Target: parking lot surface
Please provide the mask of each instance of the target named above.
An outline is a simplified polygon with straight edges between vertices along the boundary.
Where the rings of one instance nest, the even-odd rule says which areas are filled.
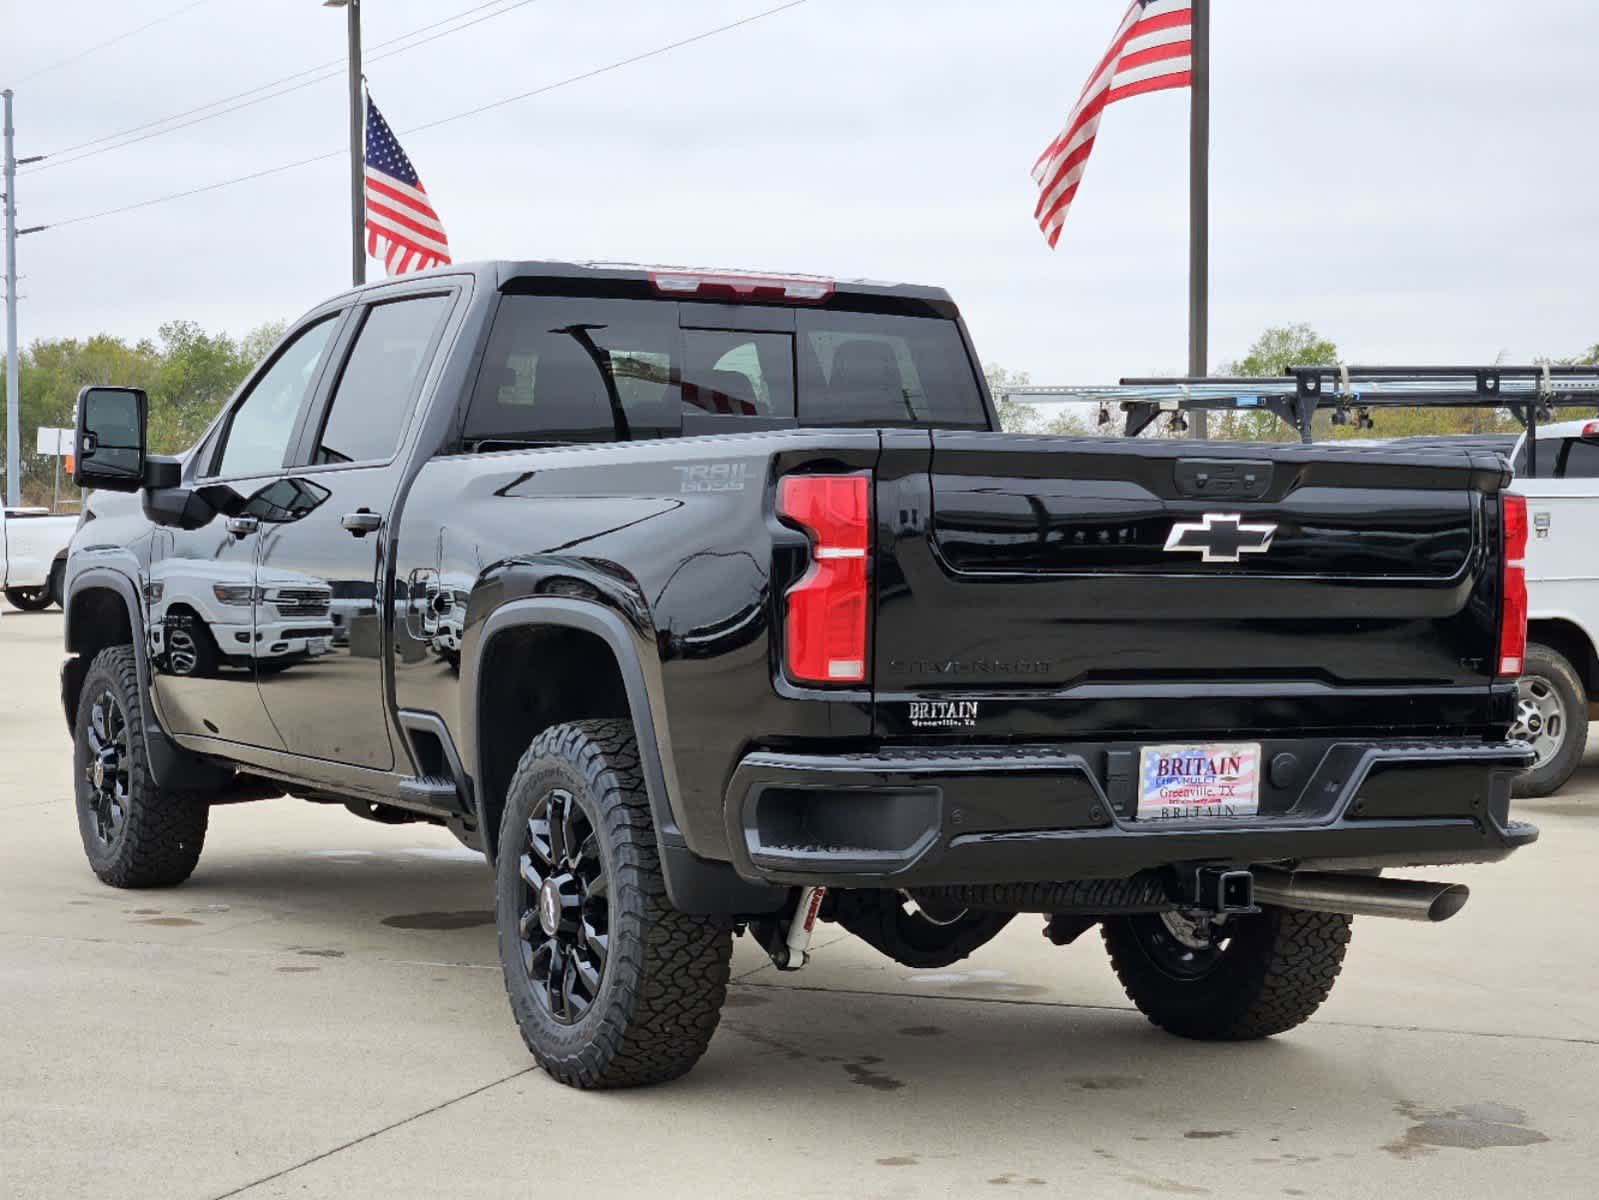
[[[686,1080],[650,1091],[586,1094],[559,1087],[531,1066],[505,1003],[495,952],[488,871],[441,829],[363,823],[339,808],[284,800],[217,808],[196,875],[175,891],[128,892],[100,886],[83,859],[71,805],[70,744],[58,701],[61,615],[0,614],[0,1191],[20,1197],[181,1197],[683,1195],[802,1197],[1024,1196],[1589,1197],[1599,1174],[1599,932],[1592,881],[1599,856],[1599,753],[1560,797],[1517,805],[1544,832],[1540,843],[1498,866],[1426,871],[1473,886],[1466,911],[1442,927],[1361,918],[1334,997],[1307,1026],[1271,1041],[1230,1046],[1185,1043],[1152,1029],[1119,992],[1095,935],[1059,950],[1040,937],[1042,918],[1023,916],[974,957],[946,971],[913,973],[827,926],[806,971],[781,975],[741,940],[728,1007],[708,1056]]]

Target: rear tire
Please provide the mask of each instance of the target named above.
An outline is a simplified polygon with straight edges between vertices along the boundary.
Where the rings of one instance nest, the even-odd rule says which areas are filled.
[[[34,612],[42,611],[50,606],[52,602],[51,587],[47,584],[42,586],[33,588],[19,587],[9,587],[4,589],[5,597],[11,605],[21,611]]]
[[[1518,681],[1518,706],[1510,736],[1530,742],[1539,753],[1539,761],[1516,779],[1512,789],[1518,796],[1539,797],[1551,794],[1563,786],[1579,766],[1585,750],[1589,726],[1588,701],[1584,684],[1566,656],[1543,644],[1528,643],[1522,676]]]
[[[539,1064],[558,1082],[581,1088],[628,1087],[664,1082],[685,1074],[705,1052],[718,1023],[729,975],[733,931],[726,921],[682,914],[667,899],[652,819],[631,723],[618,720],[586,720],[550,727],[534,738],[509,785],[498,845],[496,910],[499,950],[510,1003],[525,1042]]]
[[[1101,931],[1114,969],[1129,998],[1152,1023],[1176,1035],[1199,1040],[1251,1040],[1284,1032],[1306,1021],[1326,999],[1340,971],[1350,937],[1351,916],[1266,908],[1258,913],[1232,916],[1207,943],[1179,914],[1145,914],[1104,920]]]
[[[101,650],[85,675],[74,726],[75,799],[81,838],[92,869],[103,882],[121,888],[170,887],[188,878],[198,862],[207,829],[209,807],[200,796],[159,787],[150,773],[144,737],[142,709],[134,650],[126,644]]]

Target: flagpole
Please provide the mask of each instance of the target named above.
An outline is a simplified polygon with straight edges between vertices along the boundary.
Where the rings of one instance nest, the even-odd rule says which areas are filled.
[[[1210,0],[1192,0],[1190,146],[1189,346],[1188,375],[1195,377],[1206,376],[1208,369],[1208,196],[1210,65]],[[1191,413],[1193,438],[1205,438],[1208,433],[1207,413],[1202,409]]]
[[[347,11],[348,46],[349,136],[351,203],[352,285],[364,285],[366,274],[364,170],[364,135],[365,131],[364,90],[362,71],[360,0],[343,0],[342,5]],[[340,6],[339,0],[324,0],[328,6]]]

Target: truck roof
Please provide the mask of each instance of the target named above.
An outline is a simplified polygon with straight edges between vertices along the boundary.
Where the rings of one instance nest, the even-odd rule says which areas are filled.
[[[835,294],[869,300],[921,302],[940,316],[955,318],[959,311],[946,288],[785,272],[605,262],[572,262],[552,260],[484,260],[454,264],[404,276],[405,280],[471,273],[496,290],[514,290],[518,285],[538,281],[590,282],[596,286],[617,285],[619,292],[642,288],[669,298],[716,302],[804,305],[828,302]],[[393,278],[374,281],[344,293],[352,294],[399,281]]]

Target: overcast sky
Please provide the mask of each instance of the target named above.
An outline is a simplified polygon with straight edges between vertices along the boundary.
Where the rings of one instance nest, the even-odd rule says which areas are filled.
[[[1111,108],[1057,252],[1049,251],[1032,220],[1031,161],[1056,132],[1124,9],[1124,0],[816,0],[636,65],[429,131],[404,131],[757,13],[781,0],[501,0],[365,0],[368,47],[472,7],[505,14],[368,66],[370,88],[434,197],[457,261],[493,257],[627,260],[782,269],[947,285],[963,308],[983,357],[1050,383],[1104,382],[1125,373],[1181,368],[1186,356],[1187,91],[1142,96]],[[1599,341],[1598,5],[1589,0],[1344,0],[1217,0],[1213,8],[1212,364],[1237,357],[1265,324],[1309,320],[1354,361],[1474,361],[1568,354]],[[349,282],[347,162],[337,157],[248,183],[26,237],[19,246],[22,338],[150,333],[179,316],[235,332],[296,315]],[[18,155],[47,153],[229,95],[344,54],[344,15],[312,0],[208,0],[139,34],[23,81],[41,67],[182,6],[182,0],[81,0],[45,6],[0,0],[0,81],[17,89]],[[344,84],[337,78],[134,146],[19,177],[20,224],[47,224],[339,149],[347,134]]]

